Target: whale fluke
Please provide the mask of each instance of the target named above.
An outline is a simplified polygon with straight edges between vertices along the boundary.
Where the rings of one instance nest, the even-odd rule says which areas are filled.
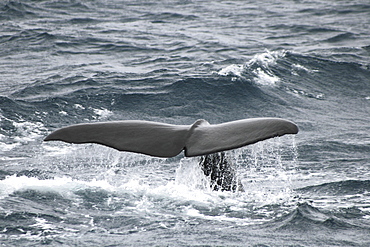
[[[70,143],[96,143],[108,146],[121,151],[126,151],[140,153],[158,157],[172,157],[177,155],[184,150],[186,156],[190,157],[204,155],[234,149],[261,141],[267,139],[288,134],[294,134],[298,133],[298,127],[292,122],[284,119],[276,118],[252,118],[212,125],[204,120],[197,120],[193,125],[176,125],[147,121],[133,120],[80,124],[74,125],[59,129],[47,136],[44,141],[62,141]]]

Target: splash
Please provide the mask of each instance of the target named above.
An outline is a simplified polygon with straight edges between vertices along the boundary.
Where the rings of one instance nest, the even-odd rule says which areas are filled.
[[[236,193],[251,203],[256,203],[260,205],[287,202],[295,195],[292,189],[292,178],[296,172],[298,153],[294,137],[286,136],[288,137],[279,137],[242,148],[237,149],[226,152],[226,154],[237,169],[237,175],[243,184],[244,192]],[[200,167],[199,162],[199,158],[185,158],[181,160],[179,168],[176,171],[176,184],[184,185],[191,190],[202,190],[211,193],[216,193],[210,190],[210,180],[205,176]],[[233,194],[230,191],[225,194]]]
[[[180,165],[176,170],[175,184],[179,186],[180,185],[185,185],[188,189],[193,190],[199,190],[210,191],[210,182],[205,176],[198,163],[199,162],[199,158],[195,157],[196,158],[184,158],[180,160]]]
[[[289,202],[293,196],[292,184],[291,180],[296,171],[297,163],[297,148],[293,137],[281,137],[254,144],[246,148],[233,150],[234,163],[237,164],[238,168],[239,176],[243,184],[246,194],[256,202],[270,204],[284,202]]]
[[[56,175],[52,178],[17,176],[9,176],[0,182],[0,197],[5,198],[16,192],[31,191],[43,194],[51,193],[56,196],[68,199],[81,206],[101,208],[105,210],[118,210],[124,212],[130,211],[134,214],[167,215],[180,215],[218,221],[231,221],[241,224],[251,224],[262,223],[286,212],[287,208],[291,210],[294,194],[291,188],[291,177],[294,173],[296,162],[295,143],[288,137],[280,137],[225,153],[231,159],[237,170],[237,175],[243,184],[245,192],[211,191],[209,178],[205,176],[199,165],[199,158],[181,158],[164,159],[154,158],[143,155],[120,152],[96,144],[86,145],[71,145],[57,144],[53,147],[45,143],[45,148],[53,154],[41,154],[43,163],[49,163]],[[57,145],[66,146],[63,153],[58,153]],[[280,204],[279,210],[270,206]],[[256,219],[254,215],[261,215]]]

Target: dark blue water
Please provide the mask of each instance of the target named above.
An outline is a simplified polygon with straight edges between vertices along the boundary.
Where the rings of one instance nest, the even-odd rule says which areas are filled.
[[[3,246],[37,246],[42,244],[60,246],[370,246],[370,4],[367,0],[344,1],[181,1],[25,0],[21,1],[1,1],[0,6],[0,238]],[[250,117],[281,117],[296,122],[300,129],[298,136],[286,136],[262,142],[226,153],[236,165],[246,192],[210,192],[209,183],[198,167],[198,158],[185,158],[182,154],[168,160],[121,152],[97,145],[72,145],[60,143],[43,143],[43,137],[57,128],[77,123],[137,119],[179,124],[191,124],[200,117],[214,124]]]

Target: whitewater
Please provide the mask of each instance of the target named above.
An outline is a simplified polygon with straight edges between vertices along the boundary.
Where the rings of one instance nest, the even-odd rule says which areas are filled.
[[[318,246],[370,246],[370,103],[370,3],[365,0],[343,1],[220,1],[64,0],[7,0],[0,3],[0,242],[4,246]],[[291,120],[298,125],[300,133],[271,139],[227,152],[245,191],[241,192],[211,191],[209,180],[199,167],[199,157],[188,158],[181,154],[172,158],[159,158],[119,151],[96,144],[72,144],[42,141],[52,131],[72,124],[124,120],[145,120],[173,124],[190,125],[200,118],[214,124],[254,117],[277,117]]]

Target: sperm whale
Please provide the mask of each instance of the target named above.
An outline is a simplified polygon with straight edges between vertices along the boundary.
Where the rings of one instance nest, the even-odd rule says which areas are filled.
[[[73,125],[56,130],[47,136],[43,141],[61,141],[78,144],[85,143],[95,143],[104,145],[118,150],[139,153],[162,158],[174,157],[184,151],[185,156],[190,157],[199,156],[203,156],[200,160],[200,165],[205,175],[210,177],[212,189],[234,191],[238,183],[235,177],[236,175],[232,165],[225,156],[224,151],[235,149],[274,137],[282,136],[286,134],[298,134],[298,128],[296,124],[288,120],[277,118],[250,118],[212,125],[202,119],[198,120],[191,125],[177,125],[147,121],[137,120],[130,120],[106,122],[89,123]]]

